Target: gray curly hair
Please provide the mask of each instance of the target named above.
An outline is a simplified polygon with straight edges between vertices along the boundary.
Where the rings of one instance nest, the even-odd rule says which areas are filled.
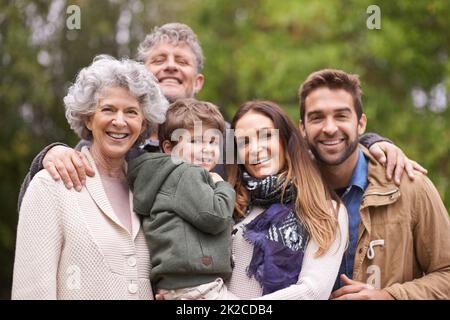
[[[203,67],[204,57],[199,41],[196,35],[190,27],[181,23],[168,23],[159,27],[155,27],[150,34],[148,34],[144,40],[139,44],[137,58],[138,61],[145,62],[149,52],[153,47],[163,41],[167,41],[176,45],[179,43],[186,43],[191,49],[195,56],[197,68],[197,72],[200,73]]]
[[[75,83],[69,87],[68,94],[64,97],[65,111],[66,117],[70,126],[80,138],[87,140],[93,140],[92,132],[85,126],[85,120],[90,116],[95,113],[101,93],[106,87],[122,87],[128,89],[131,94],[137,99],[142,107],[144,116],[146,120],[146,130],[140,135],[135,144],[140,144],[147,138],[150,132],[152,123],[163,123],[165,120],[165,115],[168,107],[168,103],[159,87],[155,78],[146,68],[143,64],[137,62],[129,59],[118,60],[108,55],[100,55],[95,57],[91,65],[82,69],[78,74]]]

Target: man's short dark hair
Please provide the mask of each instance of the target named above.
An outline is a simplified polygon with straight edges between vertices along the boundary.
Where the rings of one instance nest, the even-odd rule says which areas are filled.
[[[324,87],[334,90],[337,89],[343,89],[352,95],[354,104],[355,111],[357,115],[358,120],[360,119],[363,113],[361,96],[362,94],[359,76],[355,74],[349,74],[341,70],[329,69],[323,69],[309,75],[305,81],[300,87],[298,92],[300,103],[300,115],[301,121],[304,121],[305,113],[305,100],[310,93],[319,88]]]

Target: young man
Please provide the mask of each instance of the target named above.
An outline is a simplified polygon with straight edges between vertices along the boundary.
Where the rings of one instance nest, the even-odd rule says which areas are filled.
[[[349,217],[349,244],[341,265],[340,275],[331,299],[450,299],[450,219],[438,193],[430,180],[425,175],[418,175],[414,180],[402,179],[398,186],[385,178],[385,168],[376,161],[366,148],[358,144],[359,136],[364,133],[367,121],[362,109],[360,82],[358,77],[338,70],[325,69],[311,74],[299,89],[301,123],[300,127],[324,175],[341,198],[347,208]]]
[[[201,73],[204,58],[200,44],[197,37],[190,27],[184,24],[176,23],[170,23],[155,28],[138,47],[138,59],[145,63],[149,71],[153,73],[160,83],[163,93],[170,102],[183,98],[192,98],[202,89],[205,79]],[[85,182],[86,175],[93,176],[94,172],[83,155],[79,152],[62,143],[55,143],[46,147],[37,155],[33,161],[28,174],[25,178],[20,191],[18,202],[19,207],[29,182],[38,171],[45,168],[55,180],[62,179],[67,188],[74,188],[80,191]],[[413,168],[423,169],[414,162],[407,159],[400,149],[385,139],[375,134],[370,134],[362,143],[370,148],[370,152],[381,162],[386,164],[386,174],[391,177],[394,173],[395,181],[399,181],[404,169],[411,178],[413,174]],[[158,151],[159,147],[156,137],[156,129],[143,149],[149,151]],[[223,174],[223,166],[219,164],[214,171]],[[140,150],[134,150],[129,158],[140,154]],[[224,152],[221,159],[226,159]]]

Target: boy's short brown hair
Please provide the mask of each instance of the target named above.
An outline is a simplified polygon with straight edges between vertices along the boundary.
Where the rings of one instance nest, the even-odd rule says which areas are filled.
[[[165,141],[171,141],[173,132],[178,129],[193,129],[195,122],[200,121],[204,127],[220,130],[223,134],[225,126],[225,121],[217,106],[209,102],[201,101],[191,98],[187,98],[185,99],[180,99],[171,104],[168,109],[166,115],[166,121],[159,126],[158,135],[160,146]]]

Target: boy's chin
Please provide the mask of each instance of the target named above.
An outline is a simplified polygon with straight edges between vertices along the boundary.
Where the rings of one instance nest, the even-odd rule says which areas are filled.
[[[205,163],[200,163],[202,164],[197,164],[208,171],[211,171],[216,165],[217,164]]]

